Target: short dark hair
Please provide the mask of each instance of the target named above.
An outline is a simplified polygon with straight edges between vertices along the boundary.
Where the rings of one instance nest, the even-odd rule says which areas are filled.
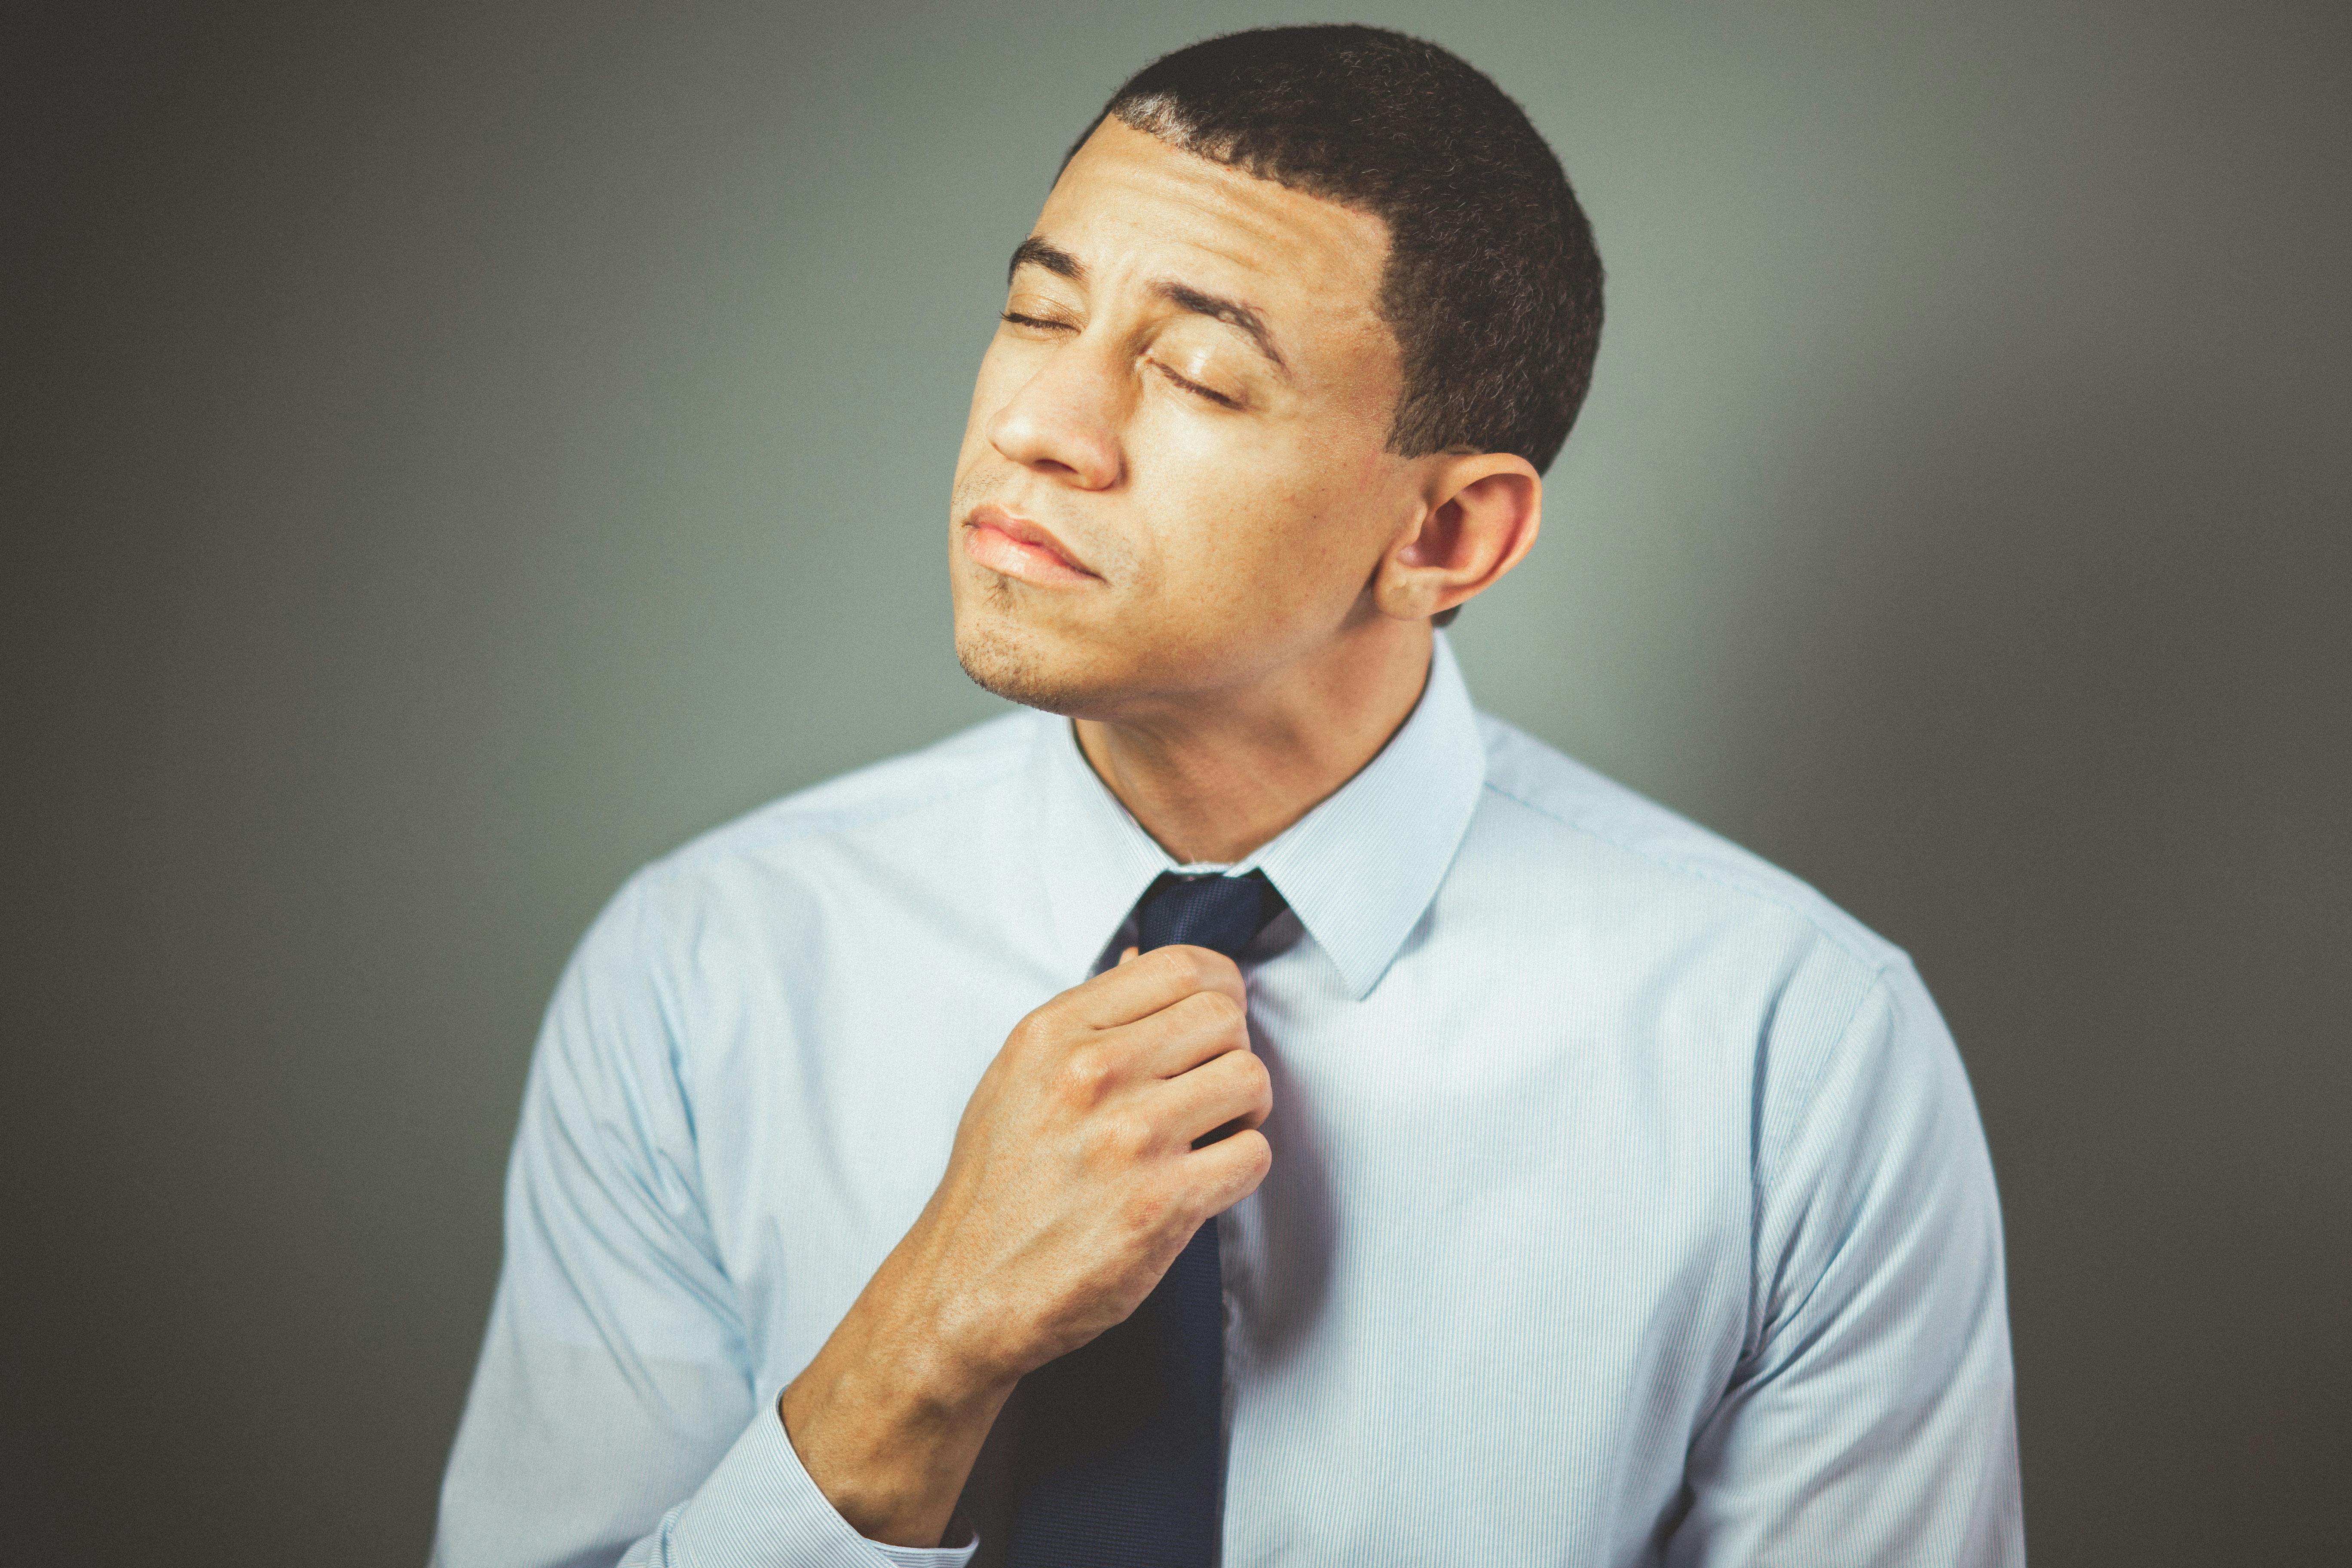
[[[1478,70],[1439,46],[1381,27],[1337,25],[1271,27],[1215,37],[1160,58],[1120,87],[1070,153],[1108,118],[1244,173],[1379,216],[1391,237],[1379,304],[1401,347],[1402,382],[1387,446],[1408,458],[1458,448],[1515,453],[1545,470],[1567,437],[1589,387],[1602,318],[1602,271],[1589,223],[1556,156],[1517,104]]]

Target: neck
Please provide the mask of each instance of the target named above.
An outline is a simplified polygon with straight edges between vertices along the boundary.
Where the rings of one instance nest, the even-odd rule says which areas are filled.
[[[1075,721],[1079,745],[1097,773],[1150,836],[1179,863],[1232,863],[1266,843],[1334,793],[1376,755],[1410,715],[1423,690],[1430,665],[1433,640],[1426,622],[1413,622],[1324,661],[1284,668],[1239,689],[1154,706],[1145,714]]]

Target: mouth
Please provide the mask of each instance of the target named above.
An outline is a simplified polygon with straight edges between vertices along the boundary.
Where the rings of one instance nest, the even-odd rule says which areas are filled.
[[[975,508],[964,520],[960,533],[964,552],[980,565],[1008,577],[1043,586],[1069,585],[1104,581],[1046,528],[992,503]]]

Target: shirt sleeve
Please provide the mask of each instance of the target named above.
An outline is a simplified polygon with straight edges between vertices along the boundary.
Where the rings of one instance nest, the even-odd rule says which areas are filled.
[[[2024,1559],[2000,1213],[1988,1152],[1959,1057],[1933,1004],[1907,964],[1897,964],[1868,989],[1835,1045],[1792,1085],[1768,1083],[1759,1121],[1754,1268],[1755,1328],[1726,1392],[1698,1434],[1686,1460],[1686,1507],[1664,1559],[1675,1568],[1749,1568],[1827,1563],[1916,1568],[2021,1568]]]
[[[535,1048],[506,1182],[506,1249],[484,1344],[444,1480],[433,1559],[436,1568],[963,1568],[977,1548],[904,1548],[866,1540],[836,1512],[803,1468],[775,1410],[776,1389],[757,1389],[734,1290],[709,1226],[676,1023],[646,942],[646,890],[641,875],[598,917],[560,981]],[[948,1538],[970,1533],[960,1515]]]

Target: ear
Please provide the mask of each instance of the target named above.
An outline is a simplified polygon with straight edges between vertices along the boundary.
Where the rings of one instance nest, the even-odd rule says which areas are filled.
[[[1370,589],[1381,613],[1398,619],[1423,619],[1452,608],[1485,591],[1515,566],[1533,544],[1539,531],[1541,479],[1532,465],[1514,454],[1439,455],[1433,462],[1416,520],[1392,542],[1377,566]]]

